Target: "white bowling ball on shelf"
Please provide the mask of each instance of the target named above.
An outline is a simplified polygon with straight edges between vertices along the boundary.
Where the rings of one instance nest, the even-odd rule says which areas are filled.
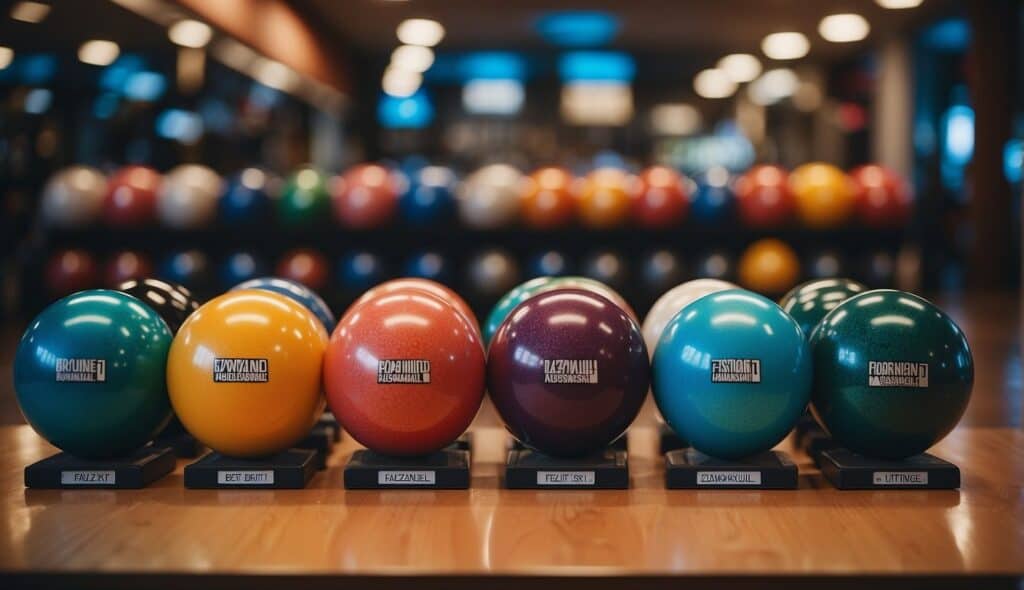
[[[642,326],[642,332],[649,355],[653,358],[655,348],[663,331],[672,318],[688,304],[705,295],[729,289],[740,288],[736,285],[722,280],[705,278],[693,280],[677,285],[658,298],[645,317]]]
[[[162,224],[177,229],[188,229],[200,227],[209,224],[216,216],[219,197],[223,191],[223,181],[218,174],[206,166],[194,164],[186,164],[175,167],[165,175],[158,192],[157,209],[159,219]]]
[[[491,164],[482,167],[465,178],[458,188],[458,210],[461,221],[468,227],[479,229],[491,229],[515,223],[519,217],[520,207],[520,197],[525,179],[524,175],[515,167],[505,164]]]
[[[107,188],[107,180],[105,175],[96,168],[82,165],[73,165],[56,172],[44,186],[41,203],[41,213],[43,221],[50,226],[66,228],[83,227],[95,222],[100,217]]]

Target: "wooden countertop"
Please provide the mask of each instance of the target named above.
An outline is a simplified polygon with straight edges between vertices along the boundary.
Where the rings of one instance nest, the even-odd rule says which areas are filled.
[[[25,583],[88,573],[97,587],[112,587],[127,580],[140,587],[139,575],[152,576],[145,588],[184,582],[182,574],[248,575],[250,582],[296,575],[325,582],[338,575],[379,582],[416,575],[442,588],[483,575],[513,580],[520,575],[607,582],[618,576],[654,580],[678,576],[742,578],[751,575],[801,576],[872,575],[1024,575],[1024,432],[1008,428],[959,428],[932,451],[962,467],[963,485],[960,491],[841,492],[830,487],[804,455],[796,454],[802,472],[798,491],[666,491],[653,427],[635,428],[630,434],[632,490],[624,491],[508,491],[499,486],[505,433],[495,428],[478,428],[472,487],[469,491],[345,491],[341,484],[342,466],[356,445],[346,438],[306,490],[184,490],[181,461],[174,473],[146,490],[28,490],[23,487],[23,467],[54,452],[26,426],[0,427],[0,575]]]

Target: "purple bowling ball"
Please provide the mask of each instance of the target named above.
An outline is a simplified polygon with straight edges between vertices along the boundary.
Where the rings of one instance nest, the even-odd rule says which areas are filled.
[[[555,289],[536,295],[517,306],[500,326],[490,344],[487,371],[489,393],[498,411],[511,433],[524,444],[547,455],[558,457],[578,457],[602,450],[625,431],[638,414],[649,387],[649,361],[640,329],[627,313],[606,298],[583,289]]]

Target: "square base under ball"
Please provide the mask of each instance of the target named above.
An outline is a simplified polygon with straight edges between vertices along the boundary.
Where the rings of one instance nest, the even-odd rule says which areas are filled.
[[[139,489],[145,487],[174,470],[176,462],[175,454],[170,448],[159,446],[145,446],[127,457],[101,460],[82,459],[62,452],[27,466],[24,471],[25,486],[29,488],[54,489],[102,488],[107,489]]]
[[[735,461],[729,461],[710,457],[692,448],[687,448],[669,452],[665,455],[666,467],[666,488],[673,489],[771,489],[777,490],[794,489],[798,488],[798,470],[794,462],[786,453],[779,451],[769,451],[747,458]]]
[[[327,459],[333,450],[334,440],[334,432],[330,426],[317,423],[307,436],[295,444],[295,448],[315,450],[316,454],[314,460],[314,465],[317,470],[325,470]]]
[[[271,456],[255,459],[245,459],[229,457],[213,451],[199,460],[185,467],[184,474],[185,487],[192,489],[301,489],[305,487],[316,471],[316,451],[311,449],[290,449]]]
[[[618,451],[628,451],[628,435],[625,433],[618,438],[611,442],[607,448]],[[508,447],[510,450],[521,451],[532,450],[526,445],[525,445],[515,438],[510,438],[511,442]]]
[[[335,416],[329,412],[324,412],[319,419],[315,427],[324,427],[330,430],[332,442],[339,442],[341,437],[341,427]]]
[[[859,455],[843,447],[833,446],[821,450],[817,455],[817,462],[822,473],[836,489],[845,490],[955,489],[960,487],[961,478],[959,469],[956,465],[927,453],[922,454],[898,461],[875,459]]]
[[[470,453],[466,450],[458,449],[451,446],[423,457],[392,457],[379,454],[369,450],[361,450],[354,452],[344,470],[344,486],[349,489],[468,489],[470,484]]]
[[[197,439],[187,432],[178,432],[171,434],[157,437],[153,442],[154,446],[168,447],[172,450],[176,457],[192,459],[198,457],[201,453],[204,447]]]
[[[666,424],[661,424],[659,428],[659,443],[660,453],[664,454],[675,450],[688,448],[690,443],[681,437],[670,427]]]
[[[511,450],[508,455],[505,472],[504,484],[507,489],[629,489],[628,453],[624,450],[610,447],[603,451],[587,457],[567,459],[550,457],[533,450]]]

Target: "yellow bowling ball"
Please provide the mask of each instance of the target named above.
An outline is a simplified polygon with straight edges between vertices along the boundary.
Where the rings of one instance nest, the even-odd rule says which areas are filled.
[[[796,202],[798,214],[805,225],[815,228],[830,228],[838,226],[847,221],[853,212],[855,204],[855,195],[852,183],[846,174],[837,167],[824,163],[808,163],[797,168],[790,174],[789,185]]]
[[[608,228],[626,224],[631,214],[630,188],[632,180],[628,174],[621,170],[609,168],[601,168],[590,173],[584,180],[578,202],[579,215],[584,225],[596,228]]]
[[[797,255],[790,246],[778,239],[768,238],[753,243],[744,252],[739,263],[738,274],[741,285],[751,290],[767,295],[780,295],[794,286],[800,277],[800,263]]]
[[[167,383],[172,405],[185,428],[200,441],[215,451],[234,457],[256,457],[269,455],[287,449],[306,435],[324,408],[321,380],[322,361],[328,340],[325,328],[304,306],[282,295],[264,290],[240,290],[229,292],[210,301],[192,314],[181,327],[171,346],[167,366]]]

